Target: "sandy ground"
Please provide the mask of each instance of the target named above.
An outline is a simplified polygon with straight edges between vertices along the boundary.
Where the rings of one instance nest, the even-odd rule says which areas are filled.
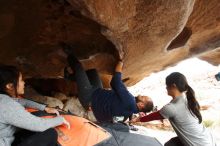
[[[142,134],[140,135],[145,135],[149,136],[154,137],[163,145],[170,139],[171,139],[171,138],[176,136],[175,132],[171,131],[166,131],[162,130],[152,129],[146,128],[142,126],[134,126],[136,127],[140,130],[136,131],[134,131],[130,130],[131,133]],[[216,128],[211,130],[211,131],[217,142],[217,146],[220,146],[220,127]]]
[[[162,144],[163,144],[167,141],[173,137],[177,136],[176,135],[174,132],[170,131],[165,131],[153,129],[146,128],[142,126],[134,126],[136,127],[140,130],[136,131],[132,131],[132,130],[129,132],[143,135],[154,137]]]

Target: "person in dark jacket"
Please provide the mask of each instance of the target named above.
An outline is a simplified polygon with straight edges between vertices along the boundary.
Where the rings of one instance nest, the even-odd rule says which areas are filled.
[[[70,77],[76,81],[78,88],[78,94],[79,100],[84,108],[88,110],[90,106],[98,122],[107,122],[112,121],[114,116],[121,116],[128,117],[135,113],[144,112],[150,112],[153,108],[153,103],[151,99],[147,96],[139,96],[135,97],[128,91],[126,87],[121,80],[123,63],[122,61],[119,61],[115,68],[115,72],[112,78],[111,83],[111,88],[110,90],[102,88],[102,83],[96,70],[95,69],[91,69],[87,71],[84,70],[81,64],[72,52],[71,54],[68,55],[67,60],[72,71],[72,76],[68,74],[67,67],[65,70],[66,77]]]

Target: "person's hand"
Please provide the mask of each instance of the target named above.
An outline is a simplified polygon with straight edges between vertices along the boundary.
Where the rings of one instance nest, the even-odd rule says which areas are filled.
[[[124,59],[124,52],[120,51],[119,51],[119,59],[122,60]]]
[[[118,54],[119,60],[123,60],[125,56],[125,53],[122,48],[120,49],[118,49]]]
[[[122,72],[123,64],[123,62],[121,61],[119,61],[116,66],[115,68],[115,72]]]
[[[140,122],[140,117],[135,117],[137,118],[133,118],[133,119],[129,121],[129,123],[133,123]]]
[[[72,67],[67,67],[66,70],[67,70],[69,74],[73,74],[75,72],[70,68]]]
[[[63,117],[63,124],[66,125],[66,126],[69,130],[71,127],[69,122]]]
[[[58,110],[54,108],[46,107],[45,110],[46,112],[52,114],[56,114],[58,117],[60,115]]]
[[[142,117],[146,116],[147,115],[143,112],[139,112],[139,116]]]

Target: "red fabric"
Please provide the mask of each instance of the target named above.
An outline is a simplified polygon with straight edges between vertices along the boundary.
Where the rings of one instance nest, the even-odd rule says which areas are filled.
[[[159,113],[159,111],[156,112],[154,112],[146,116],[140,118],[140,121],[143,122],[147,122],[155,120],[161,120],[165,118]]]

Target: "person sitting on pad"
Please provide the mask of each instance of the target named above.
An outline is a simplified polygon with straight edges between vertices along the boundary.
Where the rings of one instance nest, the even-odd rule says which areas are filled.
[[[52,128],[64,124],[70,127],[69,123],[65,119],[64,117],[60,116],[57,110],[49,108],[44,105],[39,104],[35,102],[24,99],[17,99],[18,96],[24,94],[24,86],[25,82],[23,80],[21,72],[17,68],[13,66],[4,65],[0,65],[0,108],[1,106],[0,113],[0,146],[41,146],[57,146],[57,132]],[[25,107],[34,108],[40,110],[44,110],[49,113],[55,113],[59,116],[49,119],[37,117],[25,110]],[[25,129],[31,134],[21,140],[19,135],[16,134],[17,130]]]

